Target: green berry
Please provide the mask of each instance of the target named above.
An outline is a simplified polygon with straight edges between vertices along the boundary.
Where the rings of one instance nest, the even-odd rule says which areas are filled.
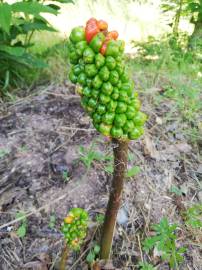
[[[107,56],[105,60],[105,65],[107,66],[109,70],[113,70],[116,66],[116,60],[111,56]]]
[[[70,81],[75,84],[76,82],[77,84],[77,77],[72,70],[71,72],[70,70],[69,77]]]
[[[124,132],[128,133],[128,132],[132,131],[135,127],[135,126],[132,120],[127,120],[126,123],[125,123],[123,128]]]
[[[107,110],[110,112],[115,112],[117,106],[117,102],[112,99],[111,99],[109,103],[107,105]]]
[[[106,112],[106,108],[105,105],[101,104],[98,104],[97,111],[100,115],[104,114]]]
[[[88,106],[93,109],[95,109],[97,104],[97,101],[95,99],[91,98],[90,98],[88,102]]]
[[[116,114],[114,119],[114,123],[116,127],[123,127],[127,120],[126,115],[124,114]]]
[[[93,120],[95,124],[96,122],[96,124],[101,122],[102,116],[100,114],[96,113],[93,114]]]
[[[100,76],[101,80],[106,81],[109,79],[110,73],[108,68],[106,67],[108,66],[104,66],[100,69],[99,74],[99,78]]]
[[[144,133],[144,129],[141,127],[136,127],[134,130],[128,133],[129,139],[133,140],[137,139]]]
[[[118,83],[119,79],[119,75],[117,71],[116,70],[112,70],[110,73],[109,78],[109,80],[112,85],[116,85]]]
[[[128,120],[129,119],[133,119],[137,112],[134,107],[133,108],[130,104],[127,108],[126,115]]]
[[[92,82],[92,84],[95,89],[99,89],[102,85],[102,81],[98,75],[96,75]]]
[[[102,89],[102,93],[104,93],[106,95],[111,95],[111,94],[113,91],[113,87],[110,82],[106,82],[104,83],[103,83],[102,87],[101,91]]]
[[[128,103],[129,98],[127,92],[126,92],[122,90],[119,91],[119,96],[118,100],[124,102]]]
[[[87,97],[91,97],[91,89],[90,88],[86,86],[85,88],[84,86],[83,92],[82,90],[83,95]]]
[[[142,112],[139,111],[139,113],[138,111],[133,119],[133,123],[134,121],[135,126],[139,126],[144,125],[145,121],[146,123],[147,115]]]
[[[124,102],[118,101],[117,103],[116,112],[119,113],[125,113],[127,110],[127,104]]]
[[[115,114],[113,113],[108,112],[106,113],[102,116],[102,122],[103,122],[108,125],[111,125],[113,122]]]
[[[119,138],[123,136],[123,132],[122,128],[113,126],[111,130],[111,134],[113,138]]]
[[[99,97],[100,103],[105,105],[110,102],[110,96],[106,95],[105,95],[101,93]]]
[[[96,99],[98,98],[99,94],[99,90],[93,89],[91,92],[91,97],[92,97]]]
[[[85,74],[86,73],[80,73],[80,75],[79,75],[77,80],[79,84],[81,84],[83,86],[87,85],[86,84],[86,80],[87,78]]]
[[[101,123],[99,127],[99,131],[104,135],[106,136],[110,136],[111,125],[108,125],[104,123]]]
[[[119,96],[119,89],[116,87],[115,86],[111,95],[112,99],[117,100]]]

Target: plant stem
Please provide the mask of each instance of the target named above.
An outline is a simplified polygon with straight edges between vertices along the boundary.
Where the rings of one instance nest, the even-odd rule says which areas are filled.
[[[65,240],[62,252],[61,257],[59,268],[59,270],[65,270],[66,263],[68,255],[68,248]]]
[[[117,214],[120,206],[121,201],[121,197],[123,189],[123,184],[125,173],[127,167],[128,153],[128,142],[126,141],[121,141],[117,139],[113,139],[112,141],[113,145],[114,159],[114,170],[112,183],[111,190],[104,222],[102,234],[101,239],[101,250],[100,255],[101,259],[109,260],[112,244],[114,231],[116,223]]]

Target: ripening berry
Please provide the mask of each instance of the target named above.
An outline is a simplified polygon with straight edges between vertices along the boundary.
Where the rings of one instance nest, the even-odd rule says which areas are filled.
[[[68,45],[69,58],[72,65],[69,75],[71,82],[81,86],[77,92],[81,97],[81,103],[83,107],[92,119],[94,127],[105,136],[117,138],[124,140],[133,140],[139,138],[143,133],[143,126],[148,117],[140,111],[141,103],[138,98],[138,94],[134,89],[134,83],[128,74],[124,60],[124,50],[125,42],[118,39],[118,32],[114,31],[108,32],[108,24],[100,19],[100,21],[93,18],[87,22],[86,27],[77,27],[73,29],[70,35],[70,41]]]

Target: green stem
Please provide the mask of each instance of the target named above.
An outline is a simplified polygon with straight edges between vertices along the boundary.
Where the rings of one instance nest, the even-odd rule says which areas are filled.
[[[180,0],[179,7],[177,11],[174,19],[173,32],[174,34],[178,35],[179,28],[179,24],[181,16],[182,8],[183,0]]]
[[[65,240],[62,252],[61,257],[59,268],[59,270],[65,270],[66,263],[68,256],[68,252],[69,254],[68,248]]]
[[[120,206],[124,180],[125,172],[127,167],[128,151],[128,142],[126,141],[121,141],[113,138],[112,143],[113,141],[114,163],[114,171],[112,183],[111,190],[104,222],[101,239],[101,250],[100,255],[101,259],[109,260],[111,250],[114,232],[115,227],[116,223],[117,214]]]
[[[30,34],[30,35],[27,36],[25,46],[26,44],[26,46],[30,44],[31,40],[32,37],[35,31],[36,30],[32,30]],[[26,50],[27,50],[27,49],[26,48]]]

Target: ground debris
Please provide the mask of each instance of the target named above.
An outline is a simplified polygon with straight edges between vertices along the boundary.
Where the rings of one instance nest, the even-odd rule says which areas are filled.
[[[61,249],[62,236],[60,232],[60,226],[63,219],[71,207],[84,207],[88,212],[95,223],[96,216],[105,212],[112,175],[106,170],[113,164],[111,160],[104,160],[102,155],[111,157],[112,153],[111,144],[98,135],[82,108],[78,97],[74,93],[71,85],[66,86],[51,86],[45,89],[36,90],[35,94],[20,99],[11,105],[4,106],[0,113],[0,225],[4,228],[0,229],[0,249],[4,251],[0,255],[0,270],[38,269],[43,270],[56,267],[54,262],[58,260]],[[162,103],[160,108],[153,109],[148,102],[146,95],[143,99],[143,108],[152,116],[147,124],[147,131],[144,137],[137,141],[130,143],[130,167],[137,165],[140,169],[138,174],[126,180],[123,198],[124,219],[119,217],[113,245],[113,263],[101,267],[98,263],[95,269],[135,269],[142,256],[148,258],[141,249],[141,243],[143,235],[149,235],[151,225],[159,222],[162,217],[167,216],[170,222],[176,222],[184,226],[182,213],[192,204],[197,203],[201,198],[200,186],[201,168],[198,152],[196,148],[180,136],[173,136],[172,132],[178,133],[179,124],[175,121],[166,123],[164,116],[172,106],[170,102]],[[184,269],[200,269],[201,265],[198,245],[189,244],[187,253],[193,254],[185,258]],[[27,234],[22,240],[15,233],[21,221],[15,221],[15,216],[17,212],[27,213]],[[101,153],[100,158],[93,160],[89,169],[81,159],[80,146],[82,145],[85,151],[83,156],[86,157],[94,139],[97,146],[92,150],[96,153]],[[88,269],[85,257],[73,252],[68,260],[69,266],[78,260],[77,266],[73,269]],[[49,229],[50,215],[56,216],[56,227]],[[168,264],[160,262],[157,268],[164,270],[169,269]],[[180,196],[173,193],[173,186],[181,190]],[[92,240],[87,238],[87,243],[81,252],[82,255],[88,248],[88,242]],[[99,242],[99,233],[95,237],[95,241]],[[141,239],[137,238],[137,233]]]

